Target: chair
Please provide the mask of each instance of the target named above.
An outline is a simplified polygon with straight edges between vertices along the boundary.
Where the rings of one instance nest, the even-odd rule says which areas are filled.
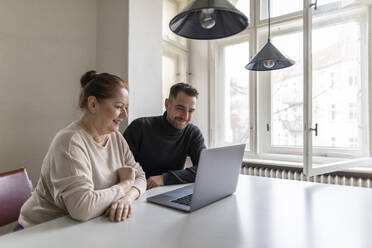
[[[21,208],[25,201],[30,197],[32,192],[32,188],[25,168],[21,168],[23,169],[19,169],[3,173],[0,173],[0,227],[8,224],[12,222],[17,220],[19,216]]]

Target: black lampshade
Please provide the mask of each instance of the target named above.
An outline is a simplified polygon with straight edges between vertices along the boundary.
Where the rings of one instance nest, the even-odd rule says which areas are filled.
[[[226,0],[195,0],[188,5],[177,15],[170,21],[169,26],[172,31],[178,35],[186,38],[203,40],[223,38],[236,34],[244,30],[248,25],[248,18],[243,13],[238,10],[230,3]]]
[[[294,61],[286,57],[271,43],[269,39],[265,46],[256,55],[245,67],[247,70],[262,71],[275,70],[280,69],[294,65]]]

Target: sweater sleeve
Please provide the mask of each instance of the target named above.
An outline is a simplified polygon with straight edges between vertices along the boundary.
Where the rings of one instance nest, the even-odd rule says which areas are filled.
[[[193,164],[192,167],[180,170],[170,171],[163,174],[164,185],[177,184],[190,183],[195,181],[198,163],[201,151],[206,148],[203,136],[200,130],[194,125],[194,130],[192,134],[191,133],[192,139],[190,144],[190,148],[188,154],[190,157]]]
[[[134,167],[137,171],[135,181],[133,186],[137,188],[139,191],[141,196],[146,190],[146,180],[145,173],[140,165],[136,162],[132,153],[125,139],[123,139],[123,147],[124,153],[125,165],[128,166]]]
[[[89,160],[85,155],[84,151],[75,150],[74,152],[59,152],[54,156],[54,160],[59,163],[55,165],[58,165],[51,168],[51,179],[52,181],[54,194],[56,198],[55,200],[65,207],[72,218],[81,221],[85,221],[100,215],[110,206],[112,202],[117,200],[124,196],[125,194],[124,190],[117,185],[105,189],[97,190],[94,189],[94,184],[92,180],[92,172],[89,164]]]

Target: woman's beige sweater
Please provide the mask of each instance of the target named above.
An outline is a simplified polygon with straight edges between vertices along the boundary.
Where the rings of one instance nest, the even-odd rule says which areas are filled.
[[[105,146],[100,145],[85,131],[77,123],[71,123],[70,125],[58,132],[52,142],[43,162],[41,170],[41,174],[35,190],[23,206],[18,221],[24,227],[28,227],[68,214],[73,218],[77,220],[84,221],[101,215],[112,203],[125,195],[124,189],[116,185],[119,181],[117,170],[124,165],[133,167],[137,169],[136,179],[133,186],[137,188],[141,194],[146,190],[146,180],[145,175],[140,165],[136,163],[127,143],[123,137],[119,132],[114,132],[110,134]]]

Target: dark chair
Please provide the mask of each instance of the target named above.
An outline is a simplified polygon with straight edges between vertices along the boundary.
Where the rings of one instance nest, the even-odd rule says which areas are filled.
[[[22,168],[23,169],[19,169],[3,173],[0,173],[0,227],[8,224],[17,220],[19,216],[21,208],[24,203],[31,195],[32,190],[32,186],[29,179],[27,174],[26,169]]]

